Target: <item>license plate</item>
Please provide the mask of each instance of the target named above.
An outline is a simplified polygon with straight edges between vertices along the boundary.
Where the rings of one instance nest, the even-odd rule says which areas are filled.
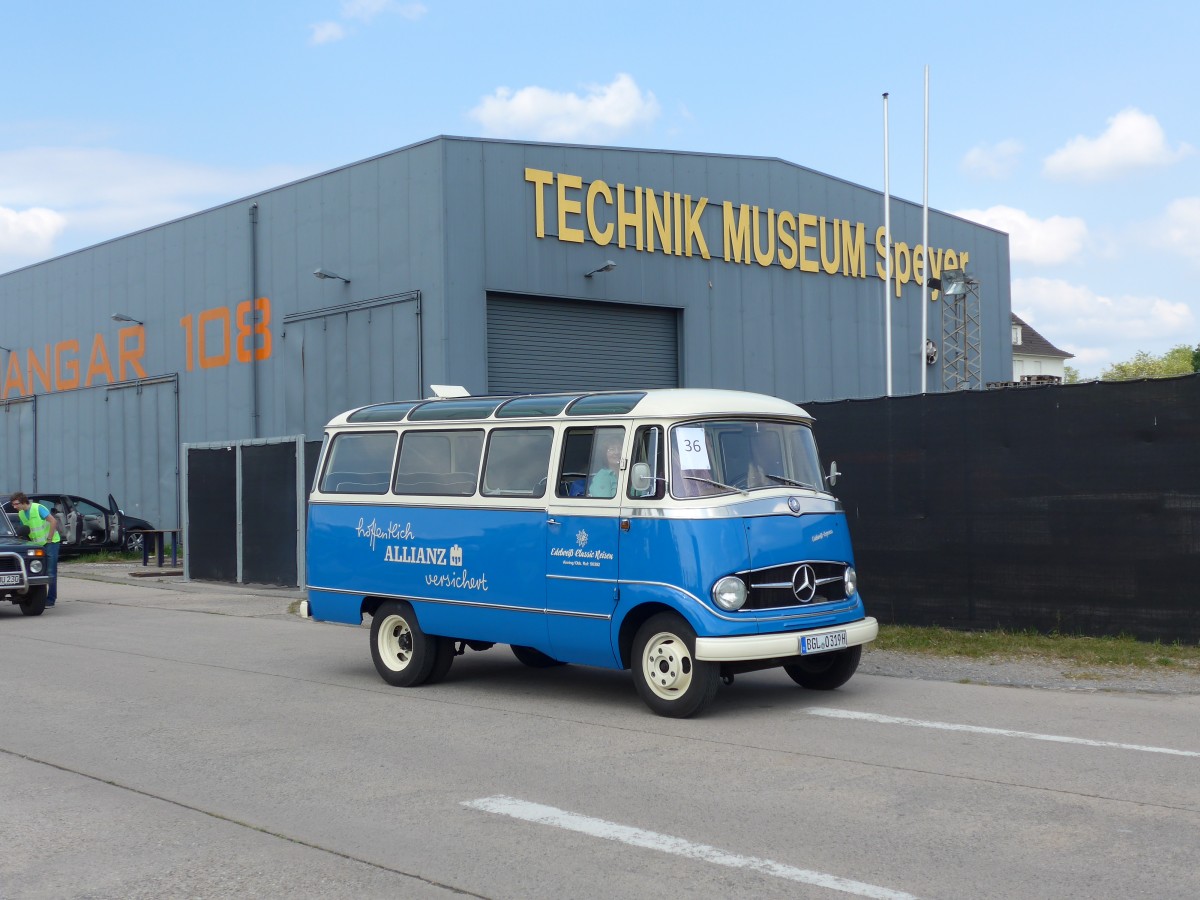
[[[17,574],[5,574],[0,576],[0,585],[17,585],[21,583],[21,576]]]
[[[803,655],[826,652],[843,648],[848,646],[847,632],[844,630],[821,634],[811,635],[801,635],[799,641],[800,653]]]

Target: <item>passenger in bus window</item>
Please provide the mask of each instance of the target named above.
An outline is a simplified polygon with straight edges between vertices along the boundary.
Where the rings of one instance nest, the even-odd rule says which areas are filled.
[[[588,496],[598,498],[614,498],[617,490],[617,474],[619,470],[621,458],[621,446],[614,439],[604,445],[604,452],[601,459],[602,467],[595,472],[589,480]]]

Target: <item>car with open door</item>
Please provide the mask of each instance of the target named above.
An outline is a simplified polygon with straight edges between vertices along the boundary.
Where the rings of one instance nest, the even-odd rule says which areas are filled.
[[[48,492],[28,493],[30,500],[44,505],[60,523],[63,535],[60,553],[67,554],[104,550],[122,550],[139,553],[142,549],[143,530],[153,530],[154,526],[146,520],[124,514],[110,493],[107,508],[83,496]],[[19,521],[16,512],[6,498],[1,506],[14,530]]]

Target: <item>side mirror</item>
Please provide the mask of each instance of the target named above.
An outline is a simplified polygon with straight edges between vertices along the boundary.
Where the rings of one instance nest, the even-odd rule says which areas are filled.
[[[829,472],[826,478],[828,484],[831,488],[836,485],[837,481],[841,474],[838,469],[836,461],[832,461],[830,465]]]
[[[630,479],[630,485],[633,491],[640,494],[650,492],[654,482],[650,467],[647,463],[639,462],[632,465]]]

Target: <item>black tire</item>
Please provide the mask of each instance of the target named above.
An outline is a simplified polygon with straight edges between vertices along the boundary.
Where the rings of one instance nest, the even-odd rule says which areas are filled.
[[[533,668],[547,668],[565,665],[565,663],[559,661],[534,648],[517,645],[511,645],[512,654],[523,664]]]
[[[831,690],[841,687],[851,678],[856,671],[861,658],[862,646],[858,645],[842,650],[801,657],[794,663],[785,664],[783,668],[792,680],[804,688],[818,690]]]
[[[686,718],[701,712],[711,703],[720,685],[720,670],[716,663],[695,660],[695,632],[683,618],[673,613],[660,613],[647,620],[636,632],[632,648],[631,668],[636,688],[645,703],[658,715],[675,718]]]
[[[455,657],[455,642],[448,638],[437,638],[437,648],[435,661],[425,684],[434,684],[444,679],[450,670]]]
[[[30,616],[39,616],[45,611],[48,594],[48,585],[39,585],[31,588],[25,598],[18,601],[18,605],[23,615]]]
[[[377,672],[389,684],[400,687],[417,686],[427,681],[437,660],[439,640],[424,633],[411,606],[404,601],[388,601],[383,603],[373,616],[371,631],[371,653]]]

